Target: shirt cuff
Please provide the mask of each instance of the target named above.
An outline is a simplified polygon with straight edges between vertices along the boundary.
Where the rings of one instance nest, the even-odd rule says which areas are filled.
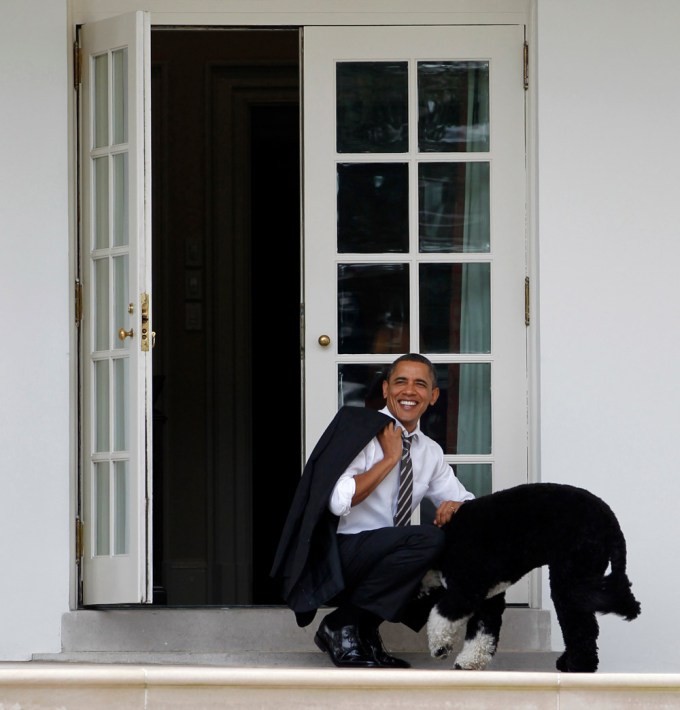
[[[330,497],[329,506],[330,511],[335,515],[341,517],[347,516],[351,509],[351,502],[356,490],[356,484],[353,476],[346,476],[338,481]]]

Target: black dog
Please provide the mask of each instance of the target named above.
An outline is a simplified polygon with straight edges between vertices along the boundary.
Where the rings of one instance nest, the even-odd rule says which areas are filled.
[[[599,629],[595,613],[614,613],[628,620],[636,619],[642,609],[630,590],[631,584],[626,574],[626,543],[617,519],[608,505],[590,492],[569,485],[538,483],[517,486],[466,502],[445,527],[446,545],[440,570],[433,574],[443,588],[436,589],[431,572],[424,582],[423,593],[437,595],[427,623],[428,642],[432,656],[443,658],[459,644],[465,629],[464,645],[455,660],[454,669],[484,669],[496,652],[505,604],[505,590],[534,568],[549,565],[551,595],[566,647],[556,664],[559,671],[595,672],[598,666],[597,641]]]

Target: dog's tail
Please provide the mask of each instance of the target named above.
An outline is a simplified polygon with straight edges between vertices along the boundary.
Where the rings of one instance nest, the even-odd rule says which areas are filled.
[[[596,595],[597,605],[595,610],[604,613],[614,613],[629,621],[638,617],[641,612],[641,604],[634,596],[631,590],[631,584],[625,572],[612,572],[603,578],[600,587]]]
[[[629,621],[638,617],[641,612],[640,602],[636,599],[631,590],[631,583],[626,572],[627,557],[626,542],[617,519],[612,511],[611,530],[610,573],[602,578],[595,593],[595,597],[597,606],[595,610],[604,613],[614,613]]]

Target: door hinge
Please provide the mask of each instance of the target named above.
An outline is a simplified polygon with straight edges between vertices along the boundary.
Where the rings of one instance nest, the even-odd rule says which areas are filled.
[[[530,278],[527,276],[525,279],[525,326],[529,327],[530,323]]]
[[[84,538],[83,523],[81,519],[77,516],[75,523],[75,542],[76,562],[79,564],[83,557],[84,551]]]
[[[76,326],[80,326],[82,321],[83,309],[83,305],[82,284],[78,278],[75,282],[74,302],[75,318],[75,322]]]
[[[80,45],[78,41],[75,41],[73,49],[73,61],[74,83],[74,87],[77,91],[81,83],[82,67],[82,54]]]
[[[524,91],[528,90],[529,84],[529,47],[528,42],[525,41],[523,47],[523,81]]]

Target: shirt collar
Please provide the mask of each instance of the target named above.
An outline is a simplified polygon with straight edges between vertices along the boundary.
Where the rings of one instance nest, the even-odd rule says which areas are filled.
[[[394,417],[387,406],[379,411],[384,414],[385,414],[391,418],[404,430],[406,438],[412,439],[412,441],[416,441],[420,432],[420,421],[418,421],[416,427],[412,433],[407,432],[403,424],[395,417]]]

